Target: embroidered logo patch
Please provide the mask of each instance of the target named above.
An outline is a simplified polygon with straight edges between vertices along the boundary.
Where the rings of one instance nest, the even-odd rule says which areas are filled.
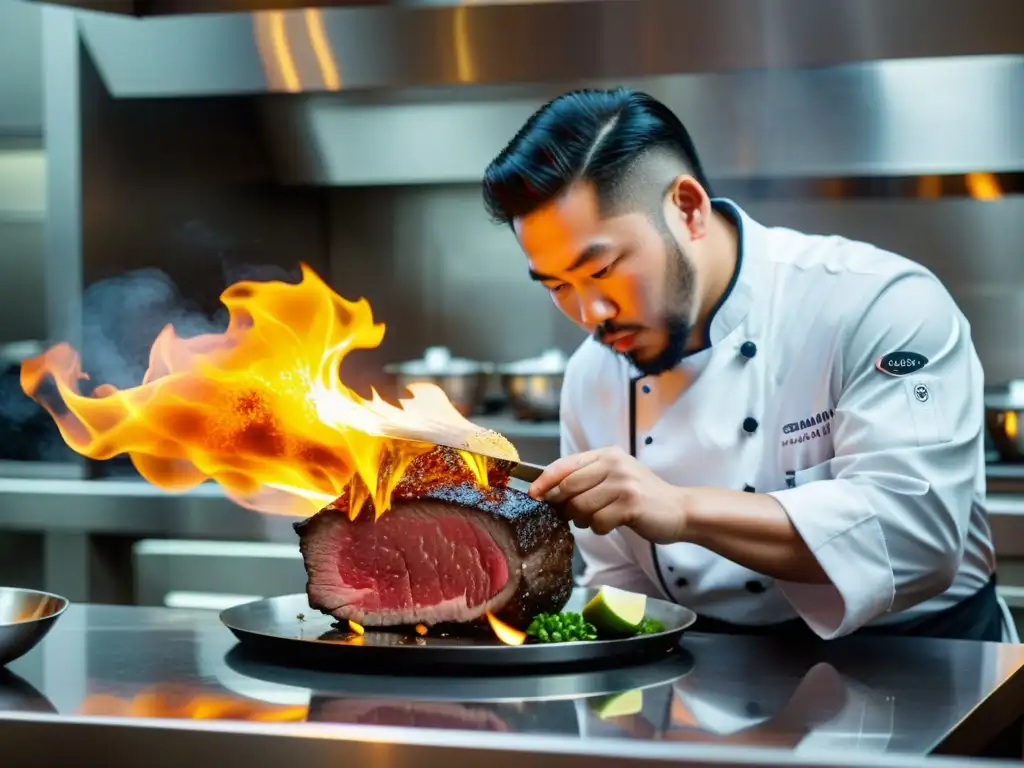
[[[906,351],[897,351],[882,356],[877,359],[875,366],[877,371],[894,376],[901,376],[918,371],[928,363],[928,358],[920,354]]]

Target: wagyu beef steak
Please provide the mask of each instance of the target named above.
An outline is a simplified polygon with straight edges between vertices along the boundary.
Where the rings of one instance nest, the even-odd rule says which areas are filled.
[[[476,623],[489,611],[513,626],[525,627],[535,614],[561,610],[572,590],[573,538],[567,522],[546,504],[499,483],[485,489],[457,472],[437,472],[415,475],[398,485],[389,509],[376,519],[369,503],[353,521],[349,519],[346,495],[311,518],[295,524],[307,574],[307,593],[311,607],[342,620],[351,620],[367,627],[425,624]]]

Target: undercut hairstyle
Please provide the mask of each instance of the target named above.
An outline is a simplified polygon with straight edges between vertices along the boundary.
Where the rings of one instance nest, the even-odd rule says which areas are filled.
[[[534,113],[484,171],[483,196],[488,214],[495,223],[512,225],[514,220],[534,212],[577,182],[588,182],[594,186],[602,215],[609,215],[632,206],[659,206],[671,182],[683,172],[693,176],[704,188],[709,196],[713,196],[691,137],[682,122],[667,106],[647,94],[627,88],[575,90],[553,99]]]

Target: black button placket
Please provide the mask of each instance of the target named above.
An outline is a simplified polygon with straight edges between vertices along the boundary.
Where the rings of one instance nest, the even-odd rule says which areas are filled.
[[[640,389],[642,394],[647,395],[651,394],[651,387],[647,384],[643,384]],[[644,438],[644,445],[648,446],[653,443],[653,437],[649,435]]]
[[[748,361],[754,357],[757,353],[757,346],[753,341],[749,340],[742,343],[739,350],[740,355]],[[750,580],[745,583],[745,588],[749,593],[757,595],[762,594],[767,590],[767,585],[755,580]],[[758,421],[752,416],[748,416],[742,423],[743,430],[749,435],[753,435],[759,427]],[[755,488],[747,483],[742,490],[745,492],[755,493]]]
[[[639,379],[632,378],[629,384],[628,398],[629,402],[629,451],[631,456],[637,457],[636,410],[636,396],[650,394],[651,390],[650,386],[646,384],[640,385]],[[652,542],[650,546],[652,561],[656,575],[664,592],[669,598],[674,600],[674,594],[663,571],[663,566],[659,559],[658,546]],[[686,583],[685,579],[676,578],[674,582],[676,589],[682,588]],[[654,440],[649,436],[644,441],[648,446]],[[664,569],[671,573],[674,569],[672,565],[668,565]]]
[[[748,361],[755,357],[757,353],[757,346],[755,342],[751,340],[747,340],[740,345],[739,352],[744,361]],[[748,416],[742,423],[743,430],[749,435],[753,435],[756,431],[759,425],[757,420],[753,416]],[[755,492],[755,488],[749,484],[745,484],[742,491],[751,493]]]

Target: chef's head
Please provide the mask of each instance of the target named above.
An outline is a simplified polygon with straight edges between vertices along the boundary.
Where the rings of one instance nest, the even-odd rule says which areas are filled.
[[[651,376],[674,367],[685,355],[698,315],[709,246],[706,242],[711,210],[709,187],[687,129],[667,107],[646,94],[622,88],[613,90],[581,90],[565,94],[537,110],[487,168],[482,182],[485,204],[494,221],[510,225],[526,255],[531,277],[546,288],[561,311],[600,341],[627,356],[643,372]]]

